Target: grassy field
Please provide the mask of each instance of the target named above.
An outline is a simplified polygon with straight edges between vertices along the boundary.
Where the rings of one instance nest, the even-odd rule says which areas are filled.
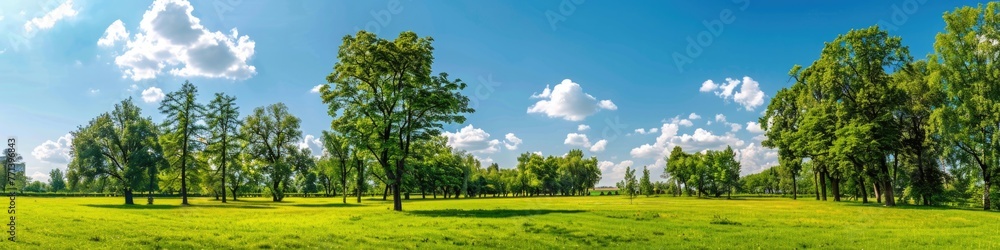
[[[205,198],[193,198],[192,206],[180,207],[178,199],[157,199],[158,205],[123,206],[121,198],[42,198],[20,197],[17,201],[17,242],[0,242],[2,249],[50,249],[83,248],[139,249],[326,248],[546,248],[588,249],[593,248],[740,248],[786,249],[791,248],[921,248],[1000,249],[1000,213],[956,209],[909,207],[887,208],[850,202],[835,203],[781,198],[742,197],[734,200],[663,197],[637,198],[632,205],[623,196],[592,196],[587,197],[525,198],[491,198],[448,200],[412,200],[404,202],[405,212],[391,212],[391,202],[366,199],[363,204],[341,204],[338,198],[291,198],[279,204],[257,198],[225,204]]]

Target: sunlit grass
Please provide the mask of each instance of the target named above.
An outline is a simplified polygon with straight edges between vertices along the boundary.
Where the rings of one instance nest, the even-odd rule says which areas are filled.
[[[803,199],[740,197],[732,200],[664,197],[638,198],[631,204],[623,196],[500,198],[416,200],[404,201],[405,212],[391,212],[391,202],[366,198],[362,204],[341,204],[340,198],[290,198],[278,204],[259,197],[225,204],[206,198],[193,198],[190,206],[179,206],[179,199],[156,199],[157,205],[123,206],[121,198],[17,198],[17,243],[3,242],[0,248],[62,249],[67,248],[155,249],[304,248],[463,248],[472,247],[509,248],[685,248],[755,248],[774,249],[827,247],[896,249],[913,248],[1000,249],[1000,213],[983,211],[917,207],[888,208],[851,202],[835,203]]]

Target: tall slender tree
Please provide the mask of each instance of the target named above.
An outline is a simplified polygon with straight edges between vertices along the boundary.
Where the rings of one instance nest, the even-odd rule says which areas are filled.
[[[226,203],[226,179],[230,172],[227,171],[227,166],[234,165],[230,163],[237,161],[236,157],[239,138],[239,126],[240,124],[238,107],[235,103],[236,98],[233,96],[228,96],[223,93],[216,93],[214,99],[209,103],[206,118],[206,122],[210,131],[209,143],[206,151],[208,151],[220,169],[221,183],[222,203]]]
[[[202,148],[203,144],[201,137],[206,128],[203,124],[199,123],[204,116],[205,108],[196,101],[197,93],[197,88],[186,80],[180,90],[167,94],[160,104],[159,111],[166,116],[163,125],[165,134],[163,136],[167,137],[170,143],[164,147],[167,152],[175,153],[179,157],[171,160],[172,165],[180,171],[182,205],[188,205],[188,190],[187,185],[188,181],[187,170],[194,165],[194,152]]]

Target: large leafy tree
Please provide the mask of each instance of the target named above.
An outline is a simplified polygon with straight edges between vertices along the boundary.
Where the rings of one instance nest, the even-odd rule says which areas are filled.
[[[160,104],[159,111],[166,116],[163,125],[167,143],[164,148],[169,158],[176,157],[170,160],[171,165],[180,170],[180,192],[183,205],[188,205],[188,179],[187,170],[193,166],[196,166],[193,153],[203,147],[203,141],[199,140],[206,128],[199,121],[204,117],[205,107],[196,101],[197,93],[197,88],[186,80],[180,90],[167,94]]]
[[[888,163],[898,146],[901,132],[892,114],[904,100],[904,92],[891,83],[890,73],[900,69],[912,61],[907,47],[903,46],[899,37],[893,36],[876,26],[868,28],[850,31],[846,34],[839,36],[831,43],[827,43],[822,51],[821,60],[826,61],[832,68],[829,73],[833,75],[830,81],[823,82],[828,88],[838,90],[834,92],[843,105],[846,116],[840,117],[848,123],[843,129],[851,130],[837,135],[844,135],[849,145],[860,145],[854,149],[866,149],[849,151],[859,154],[844,153],[845,156],[859,155],[863,157],[852,159],[859,163],[874,167],[871,176],[886,206],[895,206],[894,189]]]
[[[273,201],[281,201],[284,197],[284,190],[288,185],[294,169],[288,158],[297,150],[296,143],[303,136],[300,127],[300,119],[289,113],[287,106],[282,103],[278,103],[263,107],[259,107],[246,117],[240,130],[248,144],[247,152],[261,163],[254,166],[260,172],[267,175],[270,183],[270,189]]]
[[[211,155],[212,161],[216,163],[219,167],[221,180],[220,185],[222,196],[222,202],[226,204],[226,177],[231,174],[227,170],[227,166],[232,166],[237,160],[238,147],[240,147],[239,140],[239,126],[240,124],[238,107],[235,103],[236,98],[232,96],[228,96],[221,93],[216,93],[214,99],[209,103],[205,117],[210,133],[208,145],[206,149],[207,153]]]
[[[133,204],[133,191],[139,188],[144,181],[156,181],[149,179],[148,173],[161,164],[163,160],[160,156],[161,149],[158,143],[155,125],[149,117],[141,117],[141,110],[129,98],[116,105],[112,113],[104,113],[93,119],[86,126],[82,126],[73,132],[72,155],[69,172],[81,177],[87,182],[108,177],[120,186],[125,199],[125,204]]]
[[[373,33],[360,31],[354,36],[345,36],[338,52],[338,60],[327,80],[330,84],[321,88],[323,102],[329,105],[329,114],[333,117],[332,128],[359,140],[364,148],[370,152],[384,172],[394,199],[394,210],[402,211],[400,188],[406,172],[406,163],[411,151],[412,143],[421,138],[438,134],[443,123],[464,122],[465,117],[460,114],[474,111],[468,107],[469,99],[458,92],[467,86],[462,81],[449,79],[446,73],[432,77],[431,68],[433,60],[432,37],[420,38],[413,32],[403,32],[393,41],[379,38]]]
[[[985,210],[991,209],[990,193],[996,177],[1000,175],[1000,83],[1000,45],[1000,2],[990,2],[984,6],[959,8],[944,15],[945,30],[937,35],[934,47],[935,53],[929,61],[929,66],[943,86],[946,96],[946,102],[943,108],[935,110],[935,129],[948,143],[947,151],[962,163],[976,166],[983,183],[982,203]]]

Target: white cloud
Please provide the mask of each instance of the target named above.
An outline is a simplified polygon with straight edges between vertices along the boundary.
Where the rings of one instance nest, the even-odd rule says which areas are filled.
[[[731,128],[731,132],[738,132],[743,127],[739,124],[735,123],[731,123],[729,124]]]
[[[467,151],[471,153],[480,153],[491,154],[499,151],[499,147],[500,141],[496,139],[490,140],[490,134],[479,128],[475,128],[471,124],[455,132],[445,132],[442,134],[448,138],[447,144],[453,148]]]
[[[697,120],[701,118],[701,116],[695,113],[691,113],[688,117],[688,119],[693,120]]]
[[[671,117],[670,123],[678,124],[686,127],[690,127],[693,126],[693,122],[691,120],[685,119],[681,119],[680,116],[676,116],[672,118]]]
[[[710,92],[718,89],[719,85],[715,83],[711,80],[709,79],[702,83],[702,85],[699,90],[701,92]]]
[[[759,123],[751,121],[752,122],[747,122],[746,129],[748,131],[752,133],[759,134],[764,132]]]
[[[669,151],[675,146],[681,146],[686,152],[695,152],[708,149],[717,150],[723,149],[728,145],[737,148],[741,147],[746,143],[731,133],[721,135],[717,135],[707,130],[698,127],[692,134],[679,134],[678,132],[680,125],[676,122],[664,123],[660,129],[661,133],[652,144],[649,143],[638,146],[630,151],[630,155],[635,158],[645,158],[656,159],[657,163],[652,166],[657,167],[663,164],[662,158],[668,155]]]
[[[746,175],[756,173],[758,173],[767,168],[778,165],[777,152],[776,150],[762,147],[757,143],[751,143],[745,148],[737,150],[737,157],[741,165],[741,175]]]
[[[584,124],[580,124],[580,126],[579,124],[577,130],[581,132],[586,131],[590,129],[590,126]]]
[[[237,80],[245,80],[256,74],[256,68],[247,62],[255,54],[255,42],[245,35],[240,36],[235,27],[227,35],[219,31],[210,31],[200,23],[200,19],[192,15],[194,8],[187,0],[156,0],[144,14],[137,33],[131,39],[127,39],[123,53],[115,58],[115,63],[123,72],[123,76],[136,81],[155,78],[166,70],[172,75],[182,77],[194,77],[221,78]]]
[[[165,96],[165,95],[162,91],[162,90],[156,87],[150,87],[142,91],[142,98],[145,103],[156,103],[161,101]]]
[[[647,133],[645,129],[643,128],[637,128],[639,129],[635,129],[634,132],[638,134],[645,134]]]
[[[319,93],[322,86],[326,85],[324,84],[320,84],[318,85],[317,85],[312,88],[311,87],[310,93]]]
[[[752,111],[763,104],[765,95],[759,88],[759,83],[748,76],[744,76],[742,80],[729,78],[725,79],[726,83],[720,85],[715,83],[711,80],[706,80],[698,91],[703,92],[712,92],[716,95],[727,101],[731,99],[742,106],[745,110]],[[738,91],[735,92],[737,85],[742,85]]]
[[[587,135],[583,134],[573,133],[569,133],[564,141],[564,144],[574,146],[578,146],[588,148],[592,146],[592,145],[587,136]]]
[[[100,38],[97,43],[99,46],[106,47],[112,47],[118,41],[125,41],[129,38],[129,34],[124,25],[120,19],[113,22],[105,31],[103,37]]]
[[[96,89],[90,88],[89,90],[88,88],[88,93],[92,95],[95,95],[99,93],[100,91],[100,89]]]
[[[73,0],[68,0],[49,12],[42,16],[33,18],[24,24],[25,31],[31,32],[35,29],[43,30],[52,28],[57,22],[68,17],[75,17],[79,12],[73,8]]]
[[[617,106],[609,100],[598,100],[590,94],[584,93],[580,85],[571,81],[570,79],[566,79],[550,90],[548,86],[543,90],[542,94],[537,94],[530,96],[533,98],[542,99],[531,106],[527,109],[527,113],[540,113],[545,114],[551,118],[561,118],[571,121],[582,121],[588,116],[592,115],[603,109],[608,110],[616,110]]]
[[[764,101],[764,93],[760,90],[758,82],[747,76],[743,77],[743,82],[739,92],[735,93],[734,98],[735,102],[742,105],[746,110],[753,111],[757,107],[763,105]]]
[[[57,141],[47,140],[32,150],[31,154],[38,160],[44,162],[60,164],[68,164],[71,158],[71,150],[73,135],[68,133],[58,138]]]
[[[678,124],[686,127],[690,127],[693,126],[693,122],[687,119],[683,119],[679,121]]]
[[[543,156],[542,152],[540,151],[535,151],[531,153],[541,156]]]
[[[598,166],[602,173],[601,180],[598,185],[603,186],[613,186],[617,182],[624,178],[625,172],[627,167],[632,167],[635,163],[631,160],[624,160],[616,164],[610,161],[602,161],[598,162]]]
[[[726,116],[722,114],[718,114],[715,116],[715,120],[718,122],[723,122],[723,123],[727,122],[726,117]]]
[[[31,181],[35,181],[36,180],[42,182],[48,183],[50,178],[48,174],[37,171],[35,171],[29,176]]]
[[[516,135],[512,133],[508,133],[505,135],[505,139],[504,146],[509,150],[516,150],[518,146],[518,145],[522,143],[521,139],[515,136]]]
[[[590,147],[590,151],[593,152],[600,152],[604,151],[607,145],[608,141],[603,139],[595,143]]]
[[[131,84],[129,88],[126,89],[127,92],[132,93],[133,93],[139,89],[138,85],[136,84]]]
[[[318,148],[323,148],[323,145],[321,139],[310,134],[306,134],[308,135],[303,136],[303,140],[297,143],[297,147],[300,149],[304,149],[309,148],[313,153],[317,153],[317,150],[313,150],[313,149],[310,145],[314,145]]]

